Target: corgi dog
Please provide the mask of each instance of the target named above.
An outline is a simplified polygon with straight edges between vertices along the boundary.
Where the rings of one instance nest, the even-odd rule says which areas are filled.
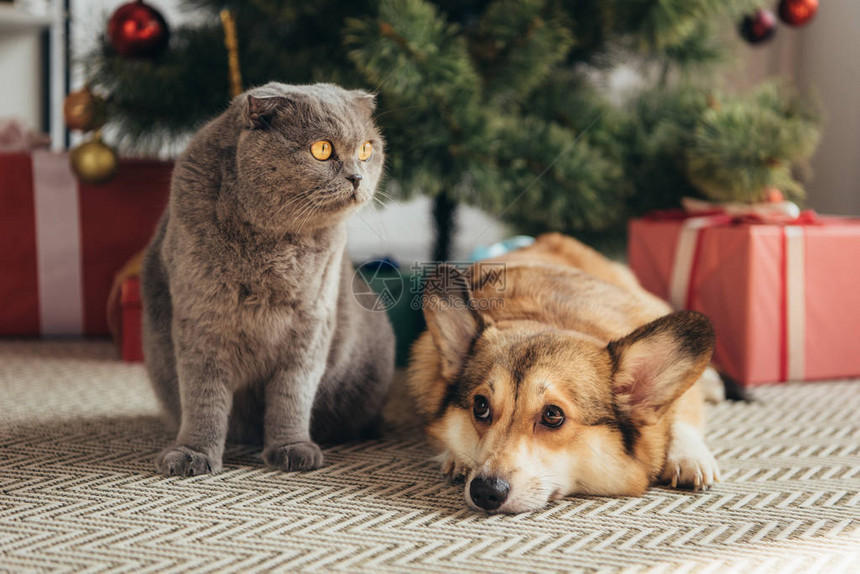
[[[656,482],[697,490],[710,488],[718,479],[717,463],[704,441],[703,385],[720,379],[709,366],[714,345],[714,332],[708,317],[696,312],[672,312],[666,303],[645,291],[627,268],[611,261],[572,238],[557,234],[541,235],[533,245],[463,270],[441,264],[427,280],[423,303],[427,329],[413,345],[406,383],[433,446],[439,451],[443,473],[453,480],[464,479],[467,506],[490,513],[517,513],[537,509],[568,494],[638,496]]]

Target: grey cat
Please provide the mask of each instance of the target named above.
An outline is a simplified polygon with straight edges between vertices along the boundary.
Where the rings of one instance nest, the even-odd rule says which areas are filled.
[[[364,91],[348,91],[330,84],[299,86],[271,83],[236,97],[228,109],[198,132],[175,166],[169,203],[145,255],[142,274],[144,352],[150,377],[169,423],[179,431],[175,443],[160,453],[155,468],[164,475],[195,475],[220,470],[225,440],[262,444],[264,462],[287,471],[320,468],[324,459],[318,444],[348,440],[374,430],[393,373],[394,339],[386,314],[366,310],[353,298],[353,282],[364,282],[354,274],[345,249],[347,216],[372,198],[383,169],[383,141],[371,118],[375,98]]]

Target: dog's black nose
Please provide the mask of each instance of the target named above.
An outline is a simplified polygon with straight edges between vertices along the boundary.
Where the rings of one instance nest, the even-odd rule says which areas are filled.
[[[355,173],[350,175],[346,176],[347,179],[352,182],[354,189],[356,189],[359,187],[360,183],[363,178],[363,176],[357,173]]]
[[[510,490],[509,483],[501,479],[493,477],[477,477],[472,480],[469,491],[471,498],[475,505],[487,511],[491,511],[500,507],[507,498]]]

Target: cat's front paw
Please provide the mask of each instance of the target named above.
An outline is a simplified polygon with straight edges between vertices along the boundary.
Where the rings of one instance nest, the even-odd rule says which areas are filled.
[[[683,423],[675,423],[673,430],[673,435],[661,479],[673,488],[688,488],[695,491],[702,490],[709,490],[719,479],[719,473],[716,461],[699,432],[695,429]]]
[[[221,461],[214,459],[203,453],[182,445],[174,445],[163,450],[157,457],[155,466],[158,473],[167,476],[192,476],[206,474],[219,471],[221,467]]]
[[[323,455],[318,445],[311,441],[304,441],[266,448],[263,453],[263,460],[270,466],[287,471],[295,471],[312,470],[320,468],[323,463]]]

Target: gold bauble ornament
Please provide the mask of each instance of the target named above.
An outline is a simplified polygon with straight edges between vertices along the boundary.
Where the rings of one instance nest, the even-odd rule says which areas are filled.
[[[73,171],[81,182],[94,185],[106,183],[114,176],[118,167],[118,158],[116,152],[102,141],[100,133],[96,132],[90,140],[79,145],[70,151],[70,164]]]
[[[88,85],[80,90],[70,93],[65,99],[63,107],[64,118],[67,126],[71,129],[86,131],[96,130],[102,127],[106,121],[107,104],[105,99],[92,92]]]

